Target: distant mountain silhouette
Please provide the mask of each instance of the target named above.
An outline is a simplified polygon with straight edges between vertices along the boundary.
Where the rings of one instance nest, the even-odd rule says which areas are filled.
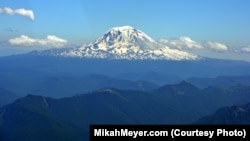
[[[76,76],[80,77],[86,75],[92,74],[105,75],[114,78],[118,78],[130,80],[141,80],[153,82],[160,85],[164,84],[171,83],[190,78],[205,77],[213,77],[229,75],[232,76],[238,76],[249,75],[250,69],[250,63],[248,62],[241,61],[223,60],[206,58],[199,60],[192,61],[184,60],[175,61],[173,60],[131,60],[121,59],[117,60],[101,59],[95,59],[77,58],[54,56],[41,56],[33,54],[24,54],[20,55],[16,55],[3,57],[0,57],[0,67],[1,65],[0,75],[5,77],[9,76],[7,80],[15,78],[17,82],[21,76],[25,76],[28,78],[37,77],[44,78],[43,75],[56,76]],[[23,85],[18,82],[19,86]],[[135,74],[133,75],[125,75],[127,74]],[[11,88],[6,90],[12,90]],[[5,89],[5,87],[1,87]]]
[[[221,86],[228,87],[233,85],[240,84],[250,85],[250,75],[242,75],[238,76],[219,76],[215,78],[191,78],[187,80],[196,86],[203,88],[210,86]]]
[[[151,82],[145,81],[135,81],[119,79],[114,78],[104,75],[92,74],[80,76],[76,75],[53,75],[41,73],[32,75],[33,74],[27,74],[17,75],[11,73],[9,74],[0,74],[1,79],[0,82],[0,86],[8,90],[12,90],[16,93],[23,96],[29,93],[33,93],[37,95],[47,96],[57,98],[68,97],[72,96],[76,94],[90,92],[99,89],[107,87],[112,87],[120,89],[140,90],[145,91],[151,90],[155,89],[159,87],[158,85]]]

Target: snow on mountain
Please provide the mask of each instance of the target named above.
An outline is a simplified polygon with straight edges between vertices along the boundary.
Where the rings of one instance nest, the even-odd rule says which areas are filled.
[[[92,58],[99,58],[120,59],[127,59],[131,60],[136,59],[142,59],[165,60],[194,60],[198,59],[198,56],[182,51],[170,48],[166,46],[163,46],[150,37],[146,34],[141,31],[129,26],[124,26],[120,27],[114,27],[107,31],[104,35],[100,37],[96,40],[90,43],[77,48],[61,51],[47,51],[38,53],[41,55],[45,55],[60,56],[69,57]]]

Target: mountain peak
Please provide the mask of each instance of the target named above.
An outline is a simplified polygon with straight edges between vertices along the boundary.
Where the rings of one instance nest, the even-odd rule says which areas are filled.
[[[181,95],[188,94],[196,94],[200,92],[200,89],[196,87],[190,83],[184,80],[185,81],[180,82],[179,84],[171,85],[167,85],[163,86],[157,90],[158,92],[163,93],[161,92],[173,93]]]
[[[103,35],[92,42],[84,45],[78,48],[70,49],[66,51],[49,51],[43,53],[46,55],[58,56],[71,57],[89,58],[110,59],[116,59],[139,60],[195,60],[199,58],[198,56],[182,51],[174,49],[164,46],[160,44],[143,32],[130,26],[122,26],[120,27],[115,27],[110,29]],[[42,53],[37,53],[40,55]]]
[[[151,42],[155,42],[154,39],[153,39],[146,34],[141,31],[134,28],[130,26],[123,26],[119,27],[115,27],[110,29],[106,34],[117,34],[121,36],[123,36],[118,38],[128,39],[127,41],[130,41],[135,42],[139,40],[144,41]]]
[[[122,31],[127,30],[131,30],[135,29],[131,26],[122,26],[118,27],[114,27],[109,30],[117,30]]]

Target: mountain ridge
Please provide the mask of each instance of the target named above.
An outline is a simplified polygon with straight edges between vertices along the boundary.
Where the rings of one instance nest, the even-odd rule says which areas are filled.
[[[249,101],[249,93],[239,93],[238,89],[242,89],[241,87],[237,88],[225,89],[223,90],[231,93],[223,93],[223,91],[213,89],[206,94],[207,89],[201,89],[197,88],[197,94],[192,91],[195,87],[187,82],[183,82],[176,85],[172,85],[177,91],[159,91],[156,93],[155,91],[147,92],[131,90],[123,90],[112,88],[105,88],[86,94],[82,94],[71,97],[56,99],[48,97],[31,95],[21,98],[10,104],[0,108],[0,138],[6,141],[15,140],[46,140],[42,137],[46,135],[48,141],[53,140],[58,136],[66,139],[61,139],[66,141],[70,137],[76,137],[72,140],[87,140],[88,136],[88,128],[90,124],[186,124],[191,123],[201,117],[211,113],[222,106],[233,105],[241,98],[243,98]],[[189,94],[182,95],[178,94],[179,91],[184,91]],[[214,98],[210,98],[211,94]],[[247,90],[250,90],[248,85]]]
[[[217,111],[210,115],[206,116],[203,117],[194,122],[194,124],[202,124],[219,125],[234,125],[232,124],[239,125],[249,125],[250,123],[250,103],[246,103],[248,104],[240,105],[235,105],[228,107],[224,107],[217,110]]]

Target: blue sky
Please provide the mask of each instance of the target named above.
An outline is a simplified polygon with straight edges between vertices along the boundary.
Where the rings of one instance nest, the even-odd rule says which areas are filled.
[[[122,1],[86,0],[62,0],[58,1],[40,0],[0,0],[0,56],[26,52],[38,48],[24,45],[24,44],[14,45],[10,43],[10,39],[20,38],[23,39],[32,39],[39,40],[39,49],[45,49],[49,47],[60,47],[78,45],[84,44],[85,42],[94,40],[113,27],[120,26],[129,25],[141,30],[156,40],[161,39],[180,41],[180,37],[187,37],[196,43],[202,45],[203,49],[196,50],[192,49],[187,51],[210,57],[250,60],[250,0],[152,0],[144,1],[126,0]],[[16,9],[23,9],[33,11],[33,19],[31,13],[24,15]],[[6,7],[13,9],[12,13],[7,12]],[[46,44],[46,47],[41,46],[42,43]],[[221,47],[222,50],[216,50]],[[58,41],[59,45],[55,45]]]

